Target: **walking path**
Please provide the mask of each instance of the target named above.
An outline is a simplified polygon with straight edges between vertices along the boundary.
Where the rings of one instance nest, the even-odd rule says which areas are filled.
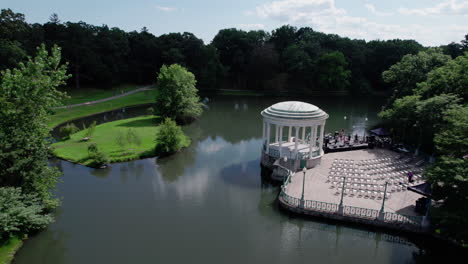
[[[151,85],[143,87],[142,87],[125,93],[109,97],[98,100],[92,101],[77,104],[67,105],[54,108],[57,109],[61,109],[79,107],[77,106],[92,105],[98,103],[104,102],[116,99],[122,97],[126,96],[139,92],[153,89],[149,87],[153,86]]]

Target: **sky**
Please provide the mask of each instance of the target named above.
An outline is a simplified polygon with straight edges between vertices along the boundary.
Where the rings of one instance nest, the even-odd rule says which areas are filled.
[[[436,46],[461,41],[468,32],[468,0],[307,0],[110,0],[0,0],[0,8],[9,8],[16,12],[25,14],[28,23],[46,23],[52,13],[57,13],[61,21],[84,22],[95,25],[107,25],[111,27],[118,27],[126,31],[140,30],[144,27],[157,36],[172,32],[191,32],[208,44],[220,29],[233,27],[245,30],[263,30],[270,31],[287,24],[299,27],[307,26],[321,32],[337,34],[351,38],[370,40],[381,39],[414,39],[426,46]]]

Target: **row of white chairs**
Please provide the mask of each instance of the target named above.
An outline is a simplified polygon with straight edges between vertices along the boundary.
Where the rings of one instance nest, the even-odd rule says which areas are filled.
[[[365,198],[376,199],[382,200],[384,196],[384,192],[382,191],[374,191],[364,190],[350,189],[346,189],[345,187],[343,194],[348,196],[351,197],[356,197],[361,198],[361,197]],[[342,189],[337,188],[335,195],[340,195],[342,190]],[[385,196],[387,201],[391,196],[391,194],[387,192]]]

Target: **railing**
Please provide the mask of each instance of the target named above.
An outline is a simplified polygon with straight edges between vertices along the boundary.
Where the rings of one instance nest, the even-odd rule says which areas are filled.
[[[300,203],[300,199],[298,198],[293,197],[286,194],[284,190],[282,190],[280,194],[283,200],[290,205],[295,207],[299,207]]]
[[[311,209],[317,211],[327,212],[332,213],[336,213],[338,210],[339,205],[338,204],[323,202],[311,200],[306,200],[304,206],[307,209]]]
[[[400,224],[413,226],[418,228],[421,227],[422,221],[422,216],[416,216],[404,215],[396,213],[389,212],[385,212],[383,222],[391,224],[399,225]],[[375,209],[364,208],[349,206],[344,206],[343,211],[343,215],[345,216],[358,218],[376,221],[378,222],[382,220],[379,217],[380,211]],[[319,212],[324,212],[333,214],[337,214],[339,211],[339,204],[318,201],[310,200],[305,200],[303,209]],[[284,202],[293,207],[301,207],[301,199],[295,197],[289,196],[286,192],[286,187],[288,184],[290,175],[287,179],[281,189],[280,196]]]
[[[344,206],[343,214],[345,215],[363,218],[374,219],[378,217],[379,215],[379,210],[374,209],[364,208],[349,206]]]
[[[421,226],[422,222],[422,216],[415,216],[405,215],[389,212],[385,212],[384,219],[384,221],[389,223],[406,224],[418,226]]]

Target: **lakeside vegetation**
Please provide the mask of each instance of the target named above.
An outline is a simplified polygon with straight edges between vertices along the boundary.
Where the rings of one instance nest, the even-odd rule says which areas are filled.
[[[311,95],[319,91],[357,95],[378,92],[393,94],[381,116],[398,141],[405,142],[436,156],[436,162],[424,173],[434,188],[434,194],[443,201],[432,211],[436,232],[465,244],[468,240],[468,194],[467,147],[468,121],[467,101],[468,37],[460,44],[452,43],[437,49],[429,49],[412,40],[363,41],[315,31],[310,28],[281,27],[271,32],[221,29],[211,44],[206,45],[192,33],[173,33],[155,37],[144,28],[139,32],[125,32],[117,28],[69,22],[61,23],[55,15],[46,24],[28,24],[23,15],[2,8],[0,28],[0,69],[18,68],[2,72],[0,102],[0,185],[2,202],[11,199],[19,203],[14,206],[25,211],[17,222],[18,211],[11,210],[1,216],[0,261],[10,261],[13,253],[22,243],[18,237],[42,229],[53,220],[49,213],[60,204],[52,194],[60,173],[57,169],[48,167],[47,160],[49,129],[57,125],[78,118],[123,107],[156,102],[156,115],[116,121],[97,126],[91,136],[88,129],[71,134],[69,139],[53,144],[53,152],[59,157],[86,165],[98,167],[107,163],[125,161],[160,154],[169,154],[189,145],[190,141],[173,120],[182,121],[192,120],[202,113],[196,87],[211,89],[227,88],[240,89],[246,92],[230,92],[239,95],[259,95],[262,90],[301,92]],[[157,69],[161,69],[157,79],[161,92],[154,90],[141,92],[106,102],[68,109],[52,109],[62,103],[71,104],[95,100],[114,95],[114,88],[129,82],[139,84],[153,82]],[[66,84],[71,88],[72,98],[63,100],[64,94],[57,89]],[[87,89],[83,86],[107,87],[107,90]],[[63,62],[68,62],[71,75],[67,74]],[[159,127],[159,116],[167,118]],[[128,85],[126,89],[133,89],[137,85]],[[62,51],[54,43],[64,47]],[[28,60],[28,55],[37,57]],[[18,191],[9,191],[16,186]]]
[[[71,135],[69,139],[52,144],[53,151],[54,155],[60,158],[88,166],[93,166],[93,159],[88,151],[88,147],[92,144],[96,144],[100,152],[104,153],[108,158],[108,163],[122,162],[156,155],[155,146],[159,144],[155,139],[157,133],[160,128],[158,125],[161,120],[159,117],[151,116],[144,116],[133,118],[120,120],[106,123],[96,126],[95,130],[89,141],[82,141],[86,136],[86,129]],[[190,139],[186,136],[177,138],[181,147],[188,147],[190,144]],[[130,130],[137,138],[128,140],[129,135]]]
[[[219,30],[211,43],[205,43],[192,33],[170,33],[155,37],[145,27],[138,31],[126,32],[116,27],[110,28],[106,25],[96,26],[82,22],[61,22],[58,14],[53,14],[48,22],[41,24],[29,24],[24,15],[4,8],[0,15],[2,22],[0,48],[1,52],[0,70],[14,66],[28,55],[33,55],[38,44],[44,43],[49,47],[56,44],[63,48],[63,59],[68,62],[70,71],[74,75],[68,81],[68,85],[79,89],[85,86],[110,88],[125,83],[144,84],[154,82],[155,72],[163,66],[176,63],[185,67],[194,74],[198,82],[197,87],[200,91],[207,89],[214,90],[219,89],[270,90],[282,92],[297,92],[314,94],[318,91],[326,93],[330,90],[342,90],[352,95],[366,95],[372,92],[391,94],[393,87],[382,79],[382,73],[407,54],[414,54],[427,49],[416,41],[399,39],[366,41],[359,39],[351,39],[334,34],[326,34],[307,27],[298,28],[286,25],[272,31],[256,30],[247,31],[231,28]],[[448,43],[441,47],[444,53],[454,58],[468,49],[462,43]]]
[[[109,111],[121,108],[126,107],[143,104],[149,104],[154,103],[155,99],[157,96],[158,92],[156,89],[148,90],[139,92],[115,99],[109,101],[88,105],[71,108],[57,109],[53,110],[54,114],[50,118],[46,124],[51,128],[63,123],[71,121],[75,119],[95,114]]]
[[[23,243],[22,240],[17,237],[11,237],[11,238],[2,243],[0,243],[0,264],[7,264],[11,263],[14,257],[15,252],[21,247]]]
[[[439,49],[432,49],[413,55],[407,55],[399,62],[383,73],[384,79],[395,87],[393,95],[389,100],[385,109],[379,114],[397,142],[402,142],[428,154],[435,158],[435,162],[428,167],[424,172],[425,179],[431,184],[432,192],[432,197],[437,203],[430,209],[434,232],[453,239],[463,245],[468,247],[468,160],[467,156],[468,144],[466,138],[468,131],[468,52],[453,59],[445,54]],[[468,40],[463,44],[468,48]]]
[[[55,45],[49,53],[43,44],[37,50],[37,56],[19,64],[17,68],[1,71],[0,88],[0,143],[0,243],[4,244],[10,240],[42,229],[54,220],[50,213],[61,203],[53,194],[60,173],[57,168],[49,167],[47,158],[49,129],[46,125],[51,109],[61,104],[59,103],[66,96],[56,88],[65,84],[65,80],[70,77],[66,73],[66,66],[61,63],[61,49]],[[10,247],[11,251],[16,247]]]
[[[110,97],[134,90],[141,87],[137,85],[133,84],[120,84],[122,85],[117,85],[110,88],[106,89],[95,87],[81,87],[81,89],[77,89],[74,87],[66,87],[60,91],[66,92],[69,97],[63,100],[63,105],[70,105],[88,102],[104,99]]]

